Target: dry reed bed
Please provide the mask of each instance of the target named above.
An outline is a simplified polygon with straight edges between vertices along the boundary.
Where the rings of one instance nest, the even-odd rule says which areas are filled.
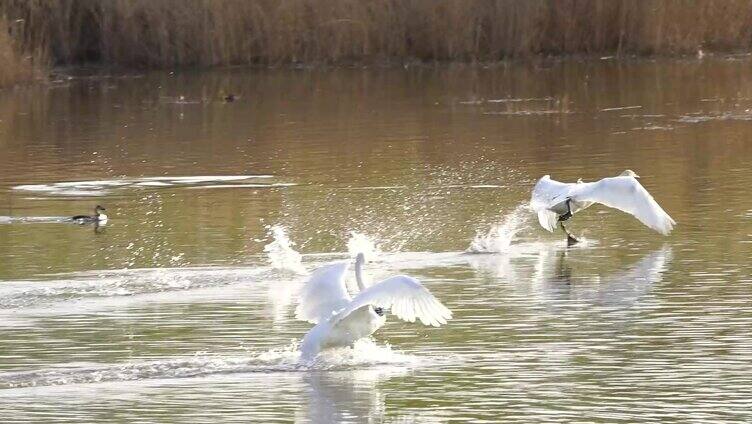
[[[26,82],[43,77],[47,68],[46,55],[42,53],[39,49],[27,49],[13,36],[17,33],[18,29],[14,22],[10,22],[2,16],[0,16],[0,87],[15,84],[21,82]]]
[[[22,44],[30,49],[46,49],[57,64],[93,62],[130,67],[160,67],[253,64],[433,61],[489,61],[538,55],[581,54],[610,54],[667,55],[693,53],[701,49],[712,51],[749,50],[752,40],[752,2],[746,0],[315,0],[1,0],[0,12],[10,20],[23,19]],[[0,36],[0,49],[9,42]]]

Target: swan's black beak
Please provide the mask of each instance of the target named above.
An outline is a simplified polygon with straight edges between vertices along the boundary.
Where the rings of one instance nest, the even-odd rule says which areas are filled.
[[[374,312],[379,316],[384,316],[384,313],[383,308],[379,307],[374,307]]]

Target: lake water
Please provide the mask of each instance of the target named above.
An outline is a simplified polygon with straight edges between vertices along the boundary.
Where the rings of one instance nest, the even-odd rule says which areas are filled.
[[[752,60],[744,56],[702,60],[545,62],[481,67],[454,66],[334,70],[286,69],[82,76],[0,93],[0,422],[583,422],[752,422],[752,201]],[[401,272],[417,277],[455,314],[448,325],[433,329],[394,318],[371,339],[321,355],[313,365],[298,364],[297,343],[311,325],[294,319],[297,293],[311,270],[363,248],[373,250],[366,268],[374,280]],[[543,231],[527,206],[533,184],[545,173],[561,181],[592,180],[615,175],[628,168],[640,174],[642,183],[679,225],[669,237],[656,234],[625,213],[597,206],[577,215],[568,226],[584,242],[567,249],[563,234]],[[97,203],[106,206],[109,222],[103,227],[66,223],[63,217],[90,212]],[[222,102],[225,92],[240,96],[234,103]]]

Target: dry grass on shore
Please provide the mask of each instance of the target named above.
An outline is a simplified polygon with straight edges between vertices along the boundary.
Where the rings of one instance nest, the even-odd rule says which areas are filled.
[[[748,51],[752,45],[752,2],[747,0],[271,0],[5,0],[0,5],[0,15],[25,21],[22,45],[46,49],[57,63],[96,62],[127,67],[159,67],[302,63],[401,62],[408,60],[433,61],[491,61],[540,55],[605,54],[669,55],[694,53],[701,49],[709,51]],[[4,33],[0,38],[0,49],[8,50],[6,37]]]

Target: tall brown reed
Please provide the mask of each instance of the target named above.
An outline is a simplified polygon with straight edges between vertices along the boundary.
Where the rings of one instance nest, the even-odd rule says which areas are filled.
[[[23,21],[10,22],[0,14],[0,87],[28,81],[43,77],[46,66],[43,55],[40,50],[28,50],[13,36],[22,31]]]
[[[2,0],[0,13],[27,22],[23,36],[25,45],[46,47],[58,63],[96,62],[131,67],[161,67],[247,64],[380,62],[387,61],[494,61],[507,58],[565,54],[666,55],[693,53],[700,49],[711,51],[748,50],[752,44],[752,2],[744,0],[110,0]]]

